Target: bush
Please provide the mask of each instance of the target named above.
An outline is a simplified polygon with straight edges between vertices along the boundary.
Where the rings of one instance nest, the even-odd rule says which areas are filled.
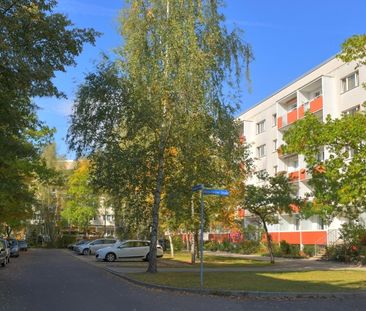
[[[284,240],[283,240],[281,241],[280,242],[280,250],[283,255],[289,255],[290,253],[290,244],[288,243]]]
[[[214,251],[218,251],[220,242],[219,244],[217,241],[207,241],[206,243],[205,241],[204,248],[205,250]]]
[[[315,246],[313,245],[304,245],[304,249],[303,250],[304,254],[305,254],[310,257],[313,257],[315,254]]]
[[[181,236],[173,236],[172,238],[173,246],[175,251],[181,251],[184,247],[185,246]]]
[[[300,254],[300,245],[295,244],[291,244],[289,248],[289,256],[292,257],[301,257]]]
[[[258,253],[260,249],[261,245],[261,243],[257,241],[253,240],[245,240],[245,241],[238,243],[238,252],[242,254],[251,254]]]

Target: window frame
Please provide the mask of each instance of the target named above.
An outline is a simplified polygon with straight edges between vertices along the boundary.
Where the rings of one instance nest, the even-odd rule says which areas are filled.
[[[266,156],[266,144],[263,144],[257,147],[257,156],[258,158],[262,158]],[[261,149],[264,152],[260,152]]]
[[[264,119],[261,121],[256,123],[256,133],[257,135],[262,133],[265,132],[266,128],[265,124],[266,122],[266,120]]]
[[[359,71],[357,70],[342,78],[341,79],[341,94],[343,94],[359,86],[360,85],[359,80]],[[355,82],[353,87],[350,88],[349,85],[349,79],[352,77],[354,77]]]

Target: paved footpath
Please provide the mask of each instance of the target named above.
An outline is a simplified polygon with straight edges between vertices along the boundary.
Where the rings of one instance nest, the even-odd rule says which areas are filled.
[[[148,289],[133,285],[95,265],[91,265],[84,261],[83,256],[76,257],[69,252],[62,250],[31,250],[14,259],[8,266],[0,269],[0,310],[13,311],[23,310],[38,311],[106,310],[110,311],[119,310],[149,311],[182,310],[207,310],[212,311],[221,310],[292,310],[330,310],[335,311],[342,310],[363,311],[366,307],[366,299],[362,298],[338,299],[258,300],[199,295]]]

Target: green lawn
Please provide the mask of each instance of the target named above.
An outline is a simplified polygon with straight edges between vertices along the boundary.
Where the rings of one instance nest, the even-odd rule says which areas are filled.
[[[234,267],[249,266],[247,265],[254,266],[262,266],[271,265],[266,261],[260,261],[248,259],[231,257],[223,256],[219,256],[204,254],[204,261],[205,267],[216,268]],[[200,262],[198,258],[195,265],[190,265],[191,259],[191,254],[187,252],[180,252],[175,254],[174,259],[167,255],[164,255],[164,260],[179,265],[183,264],[188,267],[199,267]]]
[[[299,272],[208,272],[204,274],[204,287],[210,289],[260,291],[308,292],[326,292],[366,290],[366,271],[354,271],[344,270],[342,271],[321,271]],[[131,278],[149,283],[185,288],[199,288],[199,273],[189,272],[161,272],[156,274],[129,274]]]

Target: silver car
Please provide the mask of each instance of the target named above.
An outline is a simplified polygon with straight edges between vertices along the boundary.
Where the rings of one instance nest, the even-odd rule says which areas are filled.
[[[96,261],[105,261],[112,262],[118,260],[140,260],[149,261],[150,241],[144,240],[127,240],[125,241],[120,241],[112,246],[99,249],[96,253]],[[163,257],[163,250],[161,246],[157,245],[156,255],[158,258]]]
[[[95,253],[98,249],[108,247],[113,245],[118,241],[115,239],[98,239],[79,245],[75,246],[74,249],[76,253],[86,255],[95,254]]]

